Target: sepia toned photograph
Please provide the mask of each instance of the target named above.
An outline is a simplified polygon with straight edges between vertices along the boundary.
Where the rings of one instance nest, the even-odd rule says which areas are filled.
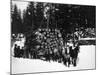
[[[17,0],[16,0],[12,0],[11,3],[11,51],[10,49],[11,55],[10,53],[11,59],[11,74],[21,74],[36,73],[55,72],[67,71],[86,70],[91,70],[96,68],[96,6],[90,5],[67,4],[57,3],[42,2]]]

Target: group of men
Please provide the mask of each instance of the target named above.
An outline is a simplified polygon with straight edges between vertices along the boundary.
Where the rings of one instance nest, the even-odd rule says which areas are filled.
[[[62,50],[57,50],[56,48],[53,52],[47,51],[44,52],[44,53],[36,51],[37,50],[33,50],[30,52],[22,47],[22,50],[19,45],[18,47],[16,43],[15,45],[14,50],[14,57],[23,58],[39,59],[45,60],[46,61],[50,61],[48,62],[52,61],[50,60],[55,61],[59,63],[63,63],[64,65],[69,67],[71,65],[76,66],[77,64],[78,55],[79,51],[79,45],[72,46],[71,44],[67,43],[68,44],[70,45],[66,45]]]
[[[79,45],[77,44],[73,44],[73,42],[71,46],[71,43],[68,44],[70,45],[65,46],[65,49],[63,53],[64,57],[63,59],[65,60],[63,60],[64,62],[63,61],[64,65],[67,65],[68,67],[72,64],[74,66],[78,65],[77,64],[78,57],[79,49]]]
[[[24,50],[22,46],[22,50],[20,47],[21,46],[19,46],[16,44],[15,43],[14,50],[14,57],[19,57],[17,58],[23,57],[24,53]]]
[[[49,61],[50,62],[51,60],[59,63],[63,63],[64,65],[69,67],[72,63],[73,66],[76,66],[77,65],[77,61],[79,50],[79,46],[78,42],[73,42],[73,41],[71,38],[69,41],[63,40],[62,36],[59,30],[55,30],[57,29],[53,30],[53,29],[51,30],[42,29],[41,31],[41,29],[39,30],[35,33],[35,35],[32,34],[29,38],[26,38],[25,46],[21,48],[19,48],[21,47],[16,45],[18,44],[15,44],[14,51],[14,56],[17,57],[29,58],[34,59],[40,59],[45,61]]]

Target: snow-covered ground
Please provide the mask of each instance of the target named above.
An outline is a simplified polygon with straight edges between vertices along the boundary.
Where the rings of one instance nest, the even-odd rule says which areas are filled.
[[[81,38],[78,40],[96,40],[96,38]]]
[[[88,69],[94,69],[95,67],[95,46],[93,45],[85,45],[87,46],[84,45],[82,46],[80,46],[80,52],[78,58],[79,56],[79,60],[77,66],[78,67],[72,67],[74,66],[69,67],[69,68],[62,64],[63,63],[52,62],[54,61],[48,62],[37,59],[36,60],[34,59],[30,59],[16,58],[12,57],[12,74],[21,73],[30,73],[39,72],[43,72],[58,71],[73,70]]]

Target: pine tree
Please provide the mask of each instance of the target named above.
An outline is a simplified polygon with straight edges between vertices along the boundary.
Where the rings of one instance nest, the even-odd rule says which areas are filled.
[[[22,31],[22,22],[21,15],[21,11],[19,10],[18,9],[16,5],[15,4],[11,14],[11,20],[12,18],[11,27],[11,32],[14,33],[21,33]]]
[[[34,2],[30,2],[27,7],[25,11],[24,9],[23,16],[23,20],[24,32],[29,32],[34,28],[35,30],[35,14],[34,10],[35,10],[34,6]]]
[[[37,3],[36,6],[36,24],[37,28],[42,27],[40,26],[45,23],[43,23],[44,17],[43,11],[44,13],[43,9],[44,11],[43,3]]]

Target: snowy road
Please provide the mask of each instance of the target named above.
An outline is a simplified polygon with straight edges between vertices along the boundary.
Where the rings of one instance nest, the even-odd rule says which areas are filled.
[[[79,60],[77,66],[78,67],[72,67],[74,66],[69,67],[69,68],[65,66],[61,63],[54,62],[50,61],[52,62],[48,62],[40,60],[36,59],[38,60],[27,59],[19,58],[21,59],[15,58],[12,57],[12,74],[21,73],[30,73],[39,72],[58,71],[72,70],[87,69],[94,69],[95,67],[95,46],[91,45],[87,46],[89,45],[86,46],[80,46]]]

